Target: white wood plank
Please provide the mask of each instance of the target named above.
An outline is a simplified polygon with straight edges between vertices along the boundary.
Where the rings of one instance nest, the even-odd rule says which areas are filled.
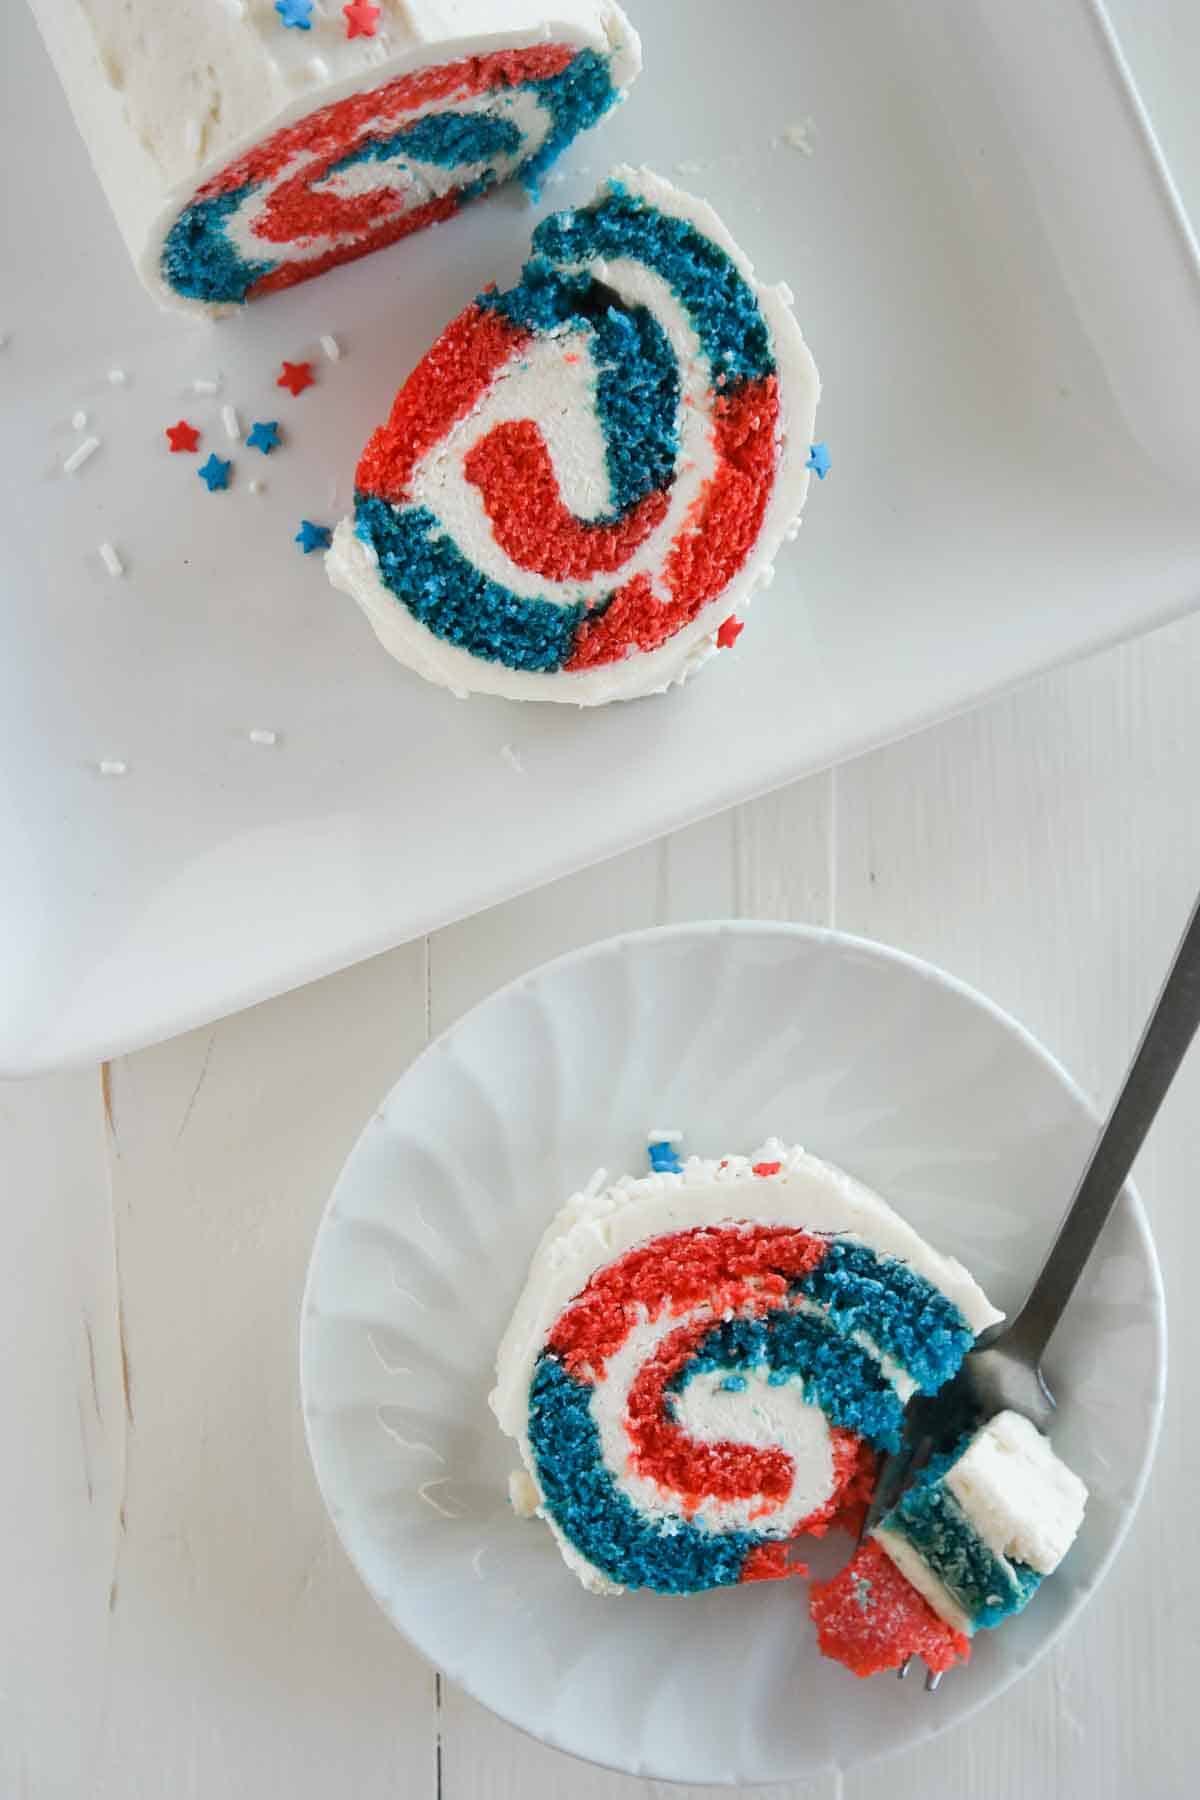
[[[1028,690],[838,771],[838,923],[925,955],[976,984],[1023,1019],[1100,1100],[1111,1098],[1190,906],[1200,874],[1200,810],[1195,782],[1200,759],[1200,618],[1039,682]],[[1200,1244],[1193,1201],[1200,1150],[1200,1052],[1194,1049],[1135,1172],[1165,1266],[1174,1370],[1162,1443],[1148,1496],[1115,1568],[1068,1640],[1029,1679],[937,1746],[886,1766],[891,1800],[927,1799],[935,1766],[941,1791],[969,1800],[1030,1794],[1173,1798],[1194,1792],[1197,1579],[1194,1559],[1169,1554],[1200,1464],[1193,1372],[1200,1357],[1200,1328],[1186,1283]],[[846,1800],[875,1800],[881,1772],[847,1777]]]
[[[26,1084],[0,1084],[0,1196],[5,1222],[5,1254],[0,1260],[0,1411],[6,1435],[5,1478],[0,1485],[0,1540],[3,1545],[3,1629],[0,1633],[0,1794],[15,1796],[83,1795],[89,1789],[94,1745],[103,1726],[107,1686],[108,1594],[116,1550],[126,1423],[121,1379],[112,1237],[99,1074],[90,1071]]]
[[[433,1674],[374,1609],[333,1538],[309,1467],[298,1406],[296,1345],[301,1290],[314,1230],[340,1164],[371,1108],[425,1040],[425,954],[420,944],[113,1066],[112,1186],[129,1401],[122,1528],[104,1572],[112,1581],[102,1716],[87,1750],[96,1793],[248,1800],[271,1794],[380,1800],[436,1793]]]

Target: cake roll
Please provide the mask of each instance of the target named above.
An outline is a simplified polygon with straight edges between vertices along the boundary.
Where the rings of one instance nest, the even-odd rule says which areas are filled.
[[[626,91],[641,67],[638,36],[613,0],[557,0],[551,14],[536,0],[169,0],[29,0],[80,132],[139,275],[160,303],[212,314],[295,284],[449,217],[468,200],[515,176],[532,188],[575,135],[595,124]]]
[[[339,524],[326,564],[333,584],[359,602],[385,649],[417,674],[454,691],[591,706],[662,691],[683,679],[741,632],[739,613],[770,580],[779,548],[797,529],[811,468],[824,469],[811,442],[820,383],[785,286],[764,286],[713,209],[646,170],[618,169],[590,204],[543,220],[519,284],[483,294],[455,320],[401,385],[388,418],[367,443],[356,472],[354,514]]]
[[[861,1525],[880,1451],[898,1445],[905,1403],[916,1392],[933,1393],[954,1374],[978,1333],[1000,1316],[965,1269],[930,1246],[876,1194],[826,1162],[773,1140],[753,1155],[682,1159],[665,1136],[653,1144],[651,1173],[606,1185],[603,1176],[567,1203],[547,1228],[498,1354],[493,1410],[522,1456],[514,1491],[547,1523],[566,1562],[588,1589],[605,1594],[641,1588],[674,1595],[803,1572],[793,1553],[798,1538]]]

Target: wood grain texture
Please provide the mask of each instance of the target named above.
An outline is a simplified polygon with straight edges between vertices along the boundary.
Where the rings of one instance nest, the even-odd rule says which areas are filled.
[[[0,1171],[14,1236],[0,1278],[0,1395],[22,1468],[3,1488],[7,1630],[0,1645],[0,1795],[322,1800],[558,1800],[698,1799],[705,1790],[670,1789],[575,1764],[521,1736],[434,1675],[380,1618],[335,1545],[308,1467],[296,1406],[296,1333],[301,1285],[316,1220],[347,1148],[384,1092],[427,1038],[502,983],[550,956],[617,930],[729,912],[836,923],[917,951],[977,984],[1025,1020],[1099,1098],[1112,1092],[1199,877],[1200,618],[1041,682],[982,711],[644,848],[283,999],[112,1066],[107,1125],[99,1073],[0,1090]],[[1193,1055],[1138,1167],[1172,1302],[1169,1420],[1147,1501],[1115,1569],[1061,1649],[970,1725],[884,1767],[781,1791],[793,1800],[1070,1799],[1181,1800],[1193,1791],[1200,1723],[1190,1695],[1200,1672],[1200,1588],[1188,1557],[1165,1556],[1200,1471],[1193,1382],[1200,1338],[1181,1280],[1200,1249],[1191,1192],[1200,1158],[1200,1067]]]

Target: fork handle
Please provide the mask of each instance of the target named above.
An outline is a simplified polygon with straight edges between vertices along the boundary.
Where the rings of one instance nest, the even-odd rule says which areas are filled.
[[[1198,898],[1120,1091],[1083,1172],[1067,1212],[1034,1284],[1012,1324],[1001,1332],[1006,1346],[1020,1351],[1036,1367],[1103,1228],[1120,1195],[1128,1173],[1200,1024],[1200,902]]]

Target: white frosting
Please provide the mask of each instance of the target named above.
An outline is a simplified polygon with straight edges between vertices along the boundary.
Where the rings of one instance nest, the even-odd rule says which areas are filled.
[[[981,1538],[995,1554],[1026,1564],[1044,1576],[1053,1573],[1069,1549],[1082,1524],[1087,1497],[1087,1486],[1056,1455],[1049,1440],[1024,1416],[1010,1411],[997,1415],[980,1430],[944,1479]]]
[[[563,358],[580,352],[581,333],[568,331],[542,339],[500,372],[481,404],[426,456],[415,473],[413,498],[431,509],[474,566],[518,595],[568,605],[603,595],[641,573],[658,576],[665,554],[715,465],[708,375],[692,324],[664,281],[642,265],[624,258],[587,264],[597,279],[653,314],[668,336],[683,381],[677,420],[680,446],[668,513],[616,574],[554,583],[513,563],[497,543],[479,492],[462,471],[463,455],[502,418],[531,418],[544,430],[565,503],[582,518],[600,517],[608,505],[608,481],[585,361],[569,365]],[[325,562],[332,584],[358,601],[387,651],[426,679],[458,693],[475,692],[590,706],[660,692],[685,679],[714,652],[716,629],[731,612],[744,610],[758,588],[769,585],[778,548],[796,530],[808,485],[806,458],[814,427],[820,379],[791,309],[790,290],[757,284],[753,269],[711,207],[645,170],[618,168],[612,177],[664,213],[688,220],[726,253],[754,290],[770,331],[780,382],[780,454],[771,495],[754,549],[732,582],[687,625],[654,651],[577,672],[540,673],[513,669],[474,656],[430,632],[381,581],[374,552],[356,536],[350,518],[339,523]]]
[[[1082,1524],[1087,1497],[1086,1485],[1055,1454],[1049,1440],[1024,1416],[1008,1410],[995,1416],[976,1432],[964,1452],[942,1478],[980,1539],[999,1557],[1028,1565],[1043,1576],[1052,1574],[1067,1553]],[[875,1528],[874,1537],[907,1580],[954,1629],[970,1636],[975,1625],[907,1538],[883,1525]]]
[[[555,0],[548,15],[544,0],[374,0],[381,10],[374,37],[348,38],[340,0],[315,0],[310,31],[287,29],[268,0],[42,0],[29,1],[102,185],[143,280],[162,303],[201,313],[216,310],[174,294],[159,278],[159,258],[165,234],[197,188],[269,135],[326,105],[426,66],[547,40],[596,49],[609,57],[613,85],[625,90],[640,70],[640,44],[615,0]],[[422,169],[429,195],[444,190],[443,174]]]

